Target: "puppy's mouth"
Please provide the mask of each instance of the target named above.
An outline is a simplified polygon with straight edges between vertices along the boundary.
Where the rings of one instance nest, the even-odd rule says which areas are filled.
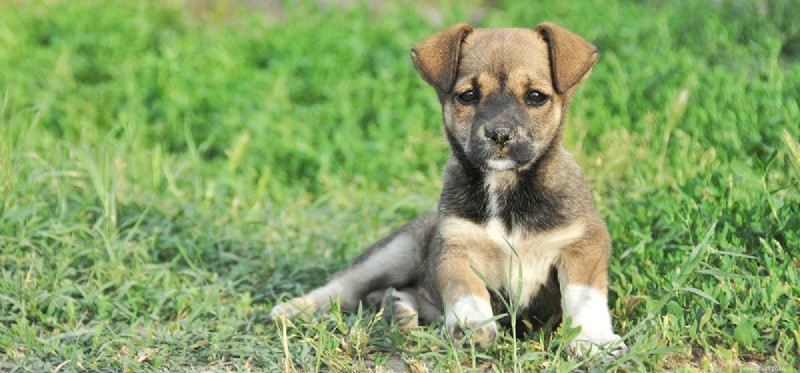
[[[517,165],[513,160],[505,158],[501,159],[492,159],[487,161],[487,165],[490,170],[500,171],[504,171],[511,170],[515,169]]]
[[[484,149],[482,162],[486,170],[491,171],[517,171],[525,168],[535,157],[535,153],[532,141],[519,141],[507,145],[503,147],[492,146],[492,144],[488,144]]]
[[[501,149],[490,146],[484,147],[482,153],[479,157],[479,164],[482,164],[483,168],[488,171],[513,171],[522,169],[533,159],[534,153],[530,143],[521,143]]]

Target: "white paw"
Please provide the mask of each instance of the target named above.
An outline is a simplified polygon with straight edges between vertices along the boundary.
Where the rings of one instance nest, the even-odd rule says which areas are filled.
[[[495,341],[498,335],[498,330],[496,322],[490,320],[493,316],[490,304],[484,300],[473,296],[468,296],[459,300],[453,305],[453,309],[446,321],[446,327],[454,342],[458,342],[463,338],[465,334],[469,334],[472,341],[479,347],[486,347]],[[464,327],[471,330],[471,333],[465,333]]]
[[[576,338],[569,343],[568,348],[569,352],[576,356],[585,357],[595,356],[602,352],[604,358],[619,358],[627,349],[627,347],[619,335],[613,334],[597,336],[589,336],[581,332]]]
[[[612,332],[611,317],[607,305],[607,299],[604,294],[592,286],[570,284],[565,287],[563,293],[566,316],[572,318],[572,325],[582,327],[579,335],[569,343],[568,349],[575,356],[593,356],[603,351],[604,357],[619,357],[627,348],[618,335]]]

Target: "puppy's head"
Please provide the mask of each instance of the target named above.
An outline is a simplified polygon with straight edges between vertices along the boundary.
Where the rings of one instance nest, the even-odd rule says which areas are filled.
[[[442,107],[446,133],[456,156],[483,170],[518,170],[528,168],[560,139],[561,124],[570,99],[580,83],[589,75],[598,57],[597,49],[580,37],[554,24],[544,22],[535,29],[475,29],[465,24],[458,24],[432,36],[412,49],[411,56],[417,70],[423,79],[436,89]]]

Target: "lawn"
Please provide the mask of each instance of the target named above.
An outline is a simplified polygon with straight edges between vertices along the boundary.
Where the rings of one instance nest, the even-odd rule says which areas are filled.
[[[633,371],[797,371],[800,357],[800,9],[792,0],[748,1],[583,1],[543,3],[526,1],[356,2],[314,1],[161,1],[13,0],[0,2],[0,371],[177,371],[181,370],[330,371],[554,371],[619,369]],[[600,62],[572,103],[565,143],[581,165],[613,238],[609,299],[615,330],[626,338],[628,353],[610,365],[596,359],[570,359],[563,347],[575,331],[563,327],[552,333],[506,329],[491,348],[455,347],[435,324],[404,335],[371,310],[342,315],[337,309],[305,319],[271,322],[266,317],[273,304],[322,284],[365,247],[418,214],[435,209],[447,149],[435,94],[416,74],[407,54],[411,45],[454,22],[467,21],[481,27],[534,27],[543,19],[558,22],[599,46]]]

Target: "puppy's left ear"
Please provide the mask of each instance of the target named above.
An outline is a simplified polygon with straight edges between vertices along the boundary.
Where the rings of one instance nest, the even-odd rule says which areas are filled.
[[[570,31],[550,22],[545,22],[537,26],[535,30],[548,43],[552,80],[557,93],[563,94],[575,87],[589,76],[599,56],[597,48],[579,36]]]

